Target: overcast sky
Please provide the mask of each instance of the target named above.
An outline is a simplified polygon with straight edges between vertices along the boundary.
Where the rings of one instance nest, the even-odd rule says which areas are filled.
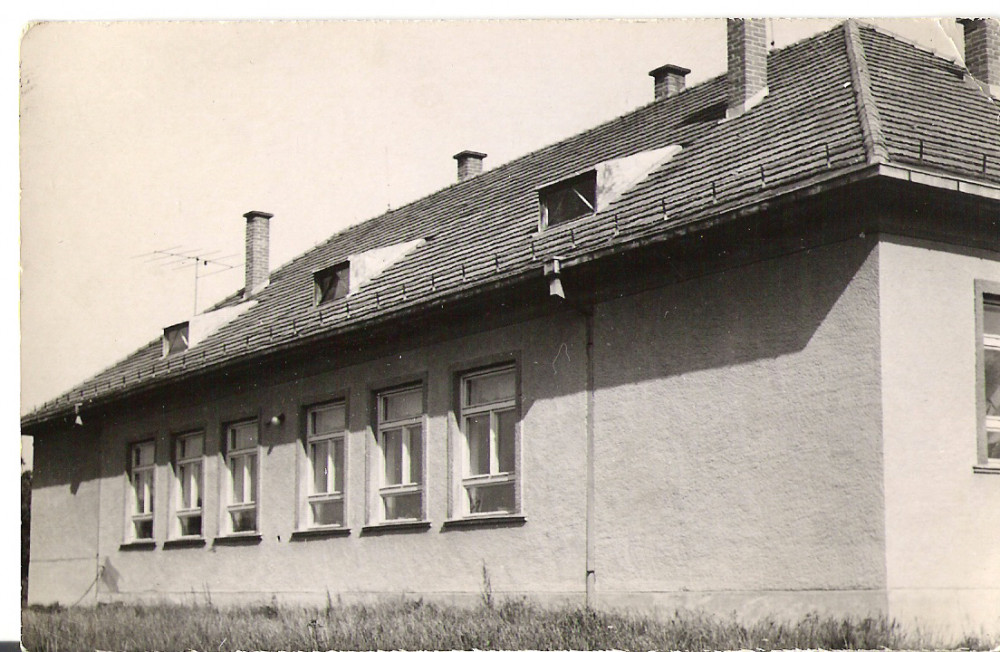
[[[202,273],[219,272],[198,283],[199,310],[243,286],[244,211],[271,211],[271,267],[275,268],[341,228],[440,189],[455,180],[455,153],[466,148],[486,152],[488,169],[651,101],[650,69],[669,62],[690,68],[689,85],[723,72],[725,65],[725,22],[714,20],[602,21],[245,22],[49,23],[33,27],[22,42],[21,147],[22,158],[21,251],[21,408],[24,412],[105,368],[194,312],[194,271],[154,265],[140,255],[171,246],[221,259],[237,267],[202,266]],[[936,20],[896,21],[886,27],[953,57],[958,55],[947,32]],[[834,20],[769,20],[770,37],[778,48],[836,24]]]

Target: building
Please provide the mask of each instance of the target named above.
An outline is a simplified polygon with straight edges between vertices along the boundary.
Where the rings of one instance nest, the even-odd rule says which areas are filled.
[[[496,593],[607,606],[786,616],[812,611],[887,615],[933,628],[1000,629],[1000,413],[996,409],[1000,379],[1000,25],[995,19],[965,20],[966,67],[855,21],[770,53],[761,20],[728,22],[728,74],[685,89],[686,69],[668,64],[653,71],[655,100],[612,121],[486,172],[478,151],[457,154],[459,181],[434,194],[343,231],[271,273],[268,264],[269,213],[246,213],[246,288],[209,312],[164,329],[162,337],[21,420],[36,443],[29,602],[185,601],[358,600],[406,593],[456,601],[477,599],[486,573]]]

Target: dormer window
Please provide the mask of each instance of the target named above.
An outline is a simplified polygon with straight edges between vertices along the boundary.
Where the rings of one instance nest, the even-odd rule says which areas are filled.
[[[350,262],[345,262],[314,273],[315,297],[316,305],[339,299],[347,295],[350,289]]]
[[[165,328],[163,334],[163,355],[168,356],[186,351],[189,347],[189,322],[181,322],[181,323]]]
[[[595,212],[597,203],[596,170],[591,170],[580,175],[556,183],[539,190],[542,228],[557,225]]]

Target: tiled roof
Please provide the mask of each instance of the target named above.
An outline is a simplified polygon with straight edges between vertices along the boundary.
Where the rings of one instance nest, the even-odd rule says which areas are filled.
[[[768,95],[759,105],[740,117],[723,121],[726,99],[725,74],[644,106],[611,121],[340,232],[272,273],[269,286],[254,297],[259,303],[185,353],[163,358],[159,338],[86,382],[22,418],[25,427],[71,411],[74,405],[112,400],[143,389],[329,335],[359,329],[401,313],[541,271],[543,262],[558,255],[571,262],[632,246],[787,188],[804,186],[880,162],[896,162],[996,183],[1000,182],[1000,109],[959,66],[874,28],[849,21],[832,30],[768,54]],[[537,188],[603,162],[671,144],[683,144],[683,150],[600,213],[538,232]],[[347,297],[318,307],[313,302],[313,273],[366,250],[421,238],[427,242]]]

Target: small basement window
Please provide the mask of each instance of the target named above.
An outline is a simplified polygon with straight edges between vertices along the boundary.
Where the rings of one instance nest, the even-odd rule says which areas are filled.
[[[542,228],[553,226],[596,212],[596,170],[591,170],[580,175],[561,181],[539,190]]]
[[[315,301],[316,305],[342,298],[349,293],[350,262],[345,262],[314,273],[315,295]]]
[[[166,327],[163,334],[163,355],[166,356],[186,351],[189,347],[189,322],[183,322],[172,326]]]

